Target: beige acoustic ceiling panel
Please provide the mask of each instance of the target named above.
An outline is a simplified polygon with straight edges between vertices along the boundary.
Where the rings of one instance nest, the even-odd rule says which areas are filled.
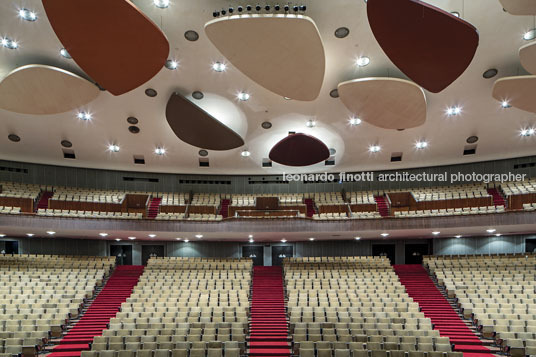
[[[0,108],[10,111],[25,114],[45,115],[61,113],[78,108],[94,100],[99,94],[99,89],[92,83],[81,77],[67,71],[54,67],[34,64],[20,67],[9,73],[0,84]]]
[[[318,96],[323,82],[325,70],[325,54],[323,44],[318,30],[312,19],[306,16],[298,15],[266,14],[248,14],[223,17],[210,21],[205,26],[206,34],[211,41],[232,65],[258,84],[278,95],[297,100],[308,101],[315,100]]]
[[[426,119],[427,105],[424,92],[419,86],[412,82],[405,80],[394,78],[363,78],[340,83],[338,87],[339,96],[345,106],[353,113],[361,119],[375,126],[386,129],[405,129],[417,127],[425,123]]]
[[[498,80],[494,83],[492,94],[495,99],[499,101],[507,101],[512,106],[525,111],[536,113],[536,102],[534,94],[536,91],[536,75],[531,75],[529,76],[506,77]]]
[[[513,15],[536,15],[536,0],[499,0],[503,8],[509,13]]]
[[[532,74],[536,75],[536,42],[532,42],[520,48],[519,52],[520,60],[522,65],[526,70]]]

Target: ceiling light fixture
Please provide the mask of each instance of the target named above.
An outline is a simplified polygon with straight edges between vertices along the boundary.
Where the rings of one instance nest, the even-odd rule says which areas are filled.
[[[82,111],[81,111],[77,113],[77,118],[81,120],[88,121],[92,119],[92,114],[88,112]]]
[[[456,235],[456,236],[454,237],[458,239],[462,237],[462,235]]]
[[[523,39],[527,41],[534,40],[536,37],[536,28],[528,31],[523,34]]]
[[[249,243],[254,243],[254,240],[253,239],[249,239]]]
[[[36,234],[30,233],[25,234],[29,237],[32,237]]]
[[[37,20],[37,16],[36,13],[25,8],[21,8],[19,11],[19,17],[23,19],[24,20],[32,22]]]
[[[495,236],[499,237],[503,234],[498,233],[496,233]]]
[[[57,232],[51,231],[47,231],[46,233],[50,235],[53,235]]]
[[[353,239],[360,241],[358,240],[361,240],[361,237],[358,236]]]
[[[199,239],[203,238],[203,235],[201,234],[196,234],[195,237]]]
[[[381,233],[380,235],[383,237],[385,237],[389,236],[389,233]]]
[[[253,235],[249,234],[251,235],[248,235],[248,238],[253,238]]]
[[[147,235],[151,238],[155,238],[156,236],[156,234],[149,234]]]
[[[155,154],[158,155],[165,155],[166,153],[166,149],[162,147],[157,147],[155,150]]]
[[[1,38],[0,42],[3,47],[10,49],[16,49],[19,47],[18,42],[14,40],[7,37],[2,37],[4,38]]]
[[[381,149],[382,148],[378,145],[371,145],[368,150],[370,151],[368,152],[374,153],[378,153]]]
[[[198,40],[199,38],[199,34],[195,31],[191,30],[187,30],[184,34],[184,36],[188,41],[192,41],[193,42]]]
[[[356,126],[361,124],[362,122],[362,120],[360,118],[356,117],[351,117],[349,120],[349,124],[352,126]]]
[[[438,231],[433,231],[432,234],[434,235],[438,235],[441,233]]]
[[[70,59],[72,59],[71,55],[68,52],[65,48],[61,48],[60,51],[60,55],[65,58]]]
[[[108,150],[111,152],[118,152],[120,151],[120,147],[118,145],[114,144],[110,144],[108,147]]]
[[[429,144],[425,141],[419,141],[415,143],[416,150],[417,149],[423,149],[427,147],[428,145]]]
[[[505,109],[511,108],[511,106],[508,101],[504,100],[501,103],[501,107]]]
[[[2,238],[6,236],[5,234],[0,234],[0,238]]]
[[[281,240],[282,243],[286,243],[288,241],[284,238],[282,239]]]
[[[129,240],[134,240],[137,238],[135,237],[128,237]]]
[[[244,157],[249,157],[251,155],[250,151],[246,150],[244,150],[241,152],[241,156]]]
[[[237,95],[237,99],[241,101],[246,101],[250,99],[250,94],[249,94],[245,92],[239,92]]]
[[[178,68],[179,64],[176,60],[172,60],[170,59],[166,61],[165,66],[166,68],[170,70],[174,70]]]
[[[116,239],[114,240],[118,242],[122,240],[120,238],[116,238]]]
[[[103,233],[99,233],[99,234],[101,237],[105,237],[108,236],[108,233],[107,233],[101,232]]]
[[[190,241],[187,239],[185,239],[184,242],[187,243]]]
[[[530,136],[534,135],[535,131],[535,129],[533,128],[529,128],[527,129],[523,129],[520,131],[520,135],[523,136]]]
[[[459,18],[460,17],[460,13],[456,11],[452,11],[451,14],[456,17]]]
[[[221,62],[214,62],[212,65],[212,69],[216,72],[222,72],[226,71],[227,65]]]
[[[356,62],[356,66],[360,67],[364,67],[368,65],[370,62],[370,58],[365,56],[360,56],[362,57],[357,58],[355,64]]]
[[[488,233],[492,233],[496,232],[496,229],[490,228],[492,229],[487,229],[486,232]]]
[[[491,68],[487,70],[483,73],[483,78],[488,79],[495,77],[498,73],[498,70],[495,68]]]
[[[462,108],[458,106],[453,106],[455,107],[448,107],[446,110],[446,114],[449,116],[455,116],[461,114]]]
[[[165,8],[169,7],[170,3],[170,1],[168,0],[153,0],[154,5],[159,8]]]
[[[177,237],[177,238],[175,239],[179,241],[183,239],[179,237]]]
[[[310,237],[309,240],[309,241],[313,241],[316,239],[314,237]]]
[[[317,127],[316,126],[316,121],[314,120],[309,120],[306,122],[306,126],[309,128]]]
[[[336,38],[337,38],[341,39],[346,37],[349,35],[350,31],[347,27],[340,27],[336,29],[334,34]]]

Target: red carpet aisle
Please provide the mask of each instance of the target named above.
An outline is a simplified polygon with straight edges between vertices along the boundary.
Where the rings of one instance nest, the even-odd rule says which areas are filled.
[[[490,350],[482,345],[482,341],[478,338],[459,316],[449,303],[437,288],[422,265],[395,265],[394,268],[401,282],[405,287],[408,294],[414,301],[418,303],[426,318],[430,318],[435,329],[440,331],[440,336],[445,336],[450,338],[450,342],[454,345],[454,351],[464,352],[464,357],[491,357],[492,355]]]
[[[76,357],[80,356],[82,350],[88,350],[94,336],[100,336],[111,318],[115,317],[121,305],[131,294],[133,289],[138,282],[139,278],[143,272],[144,266],[118,266],[113,273],[102,290],[87,311],[77,323],[67,333],[61,340],[59,345],[53,348],[53,352],[46,357]]]
[[[249,335],[248,342],[248,356],[290,356],[291,352],[291,348],[286,311],[284,293],[284,285],[281,267],[254,267],[252,286],[252,291]]]

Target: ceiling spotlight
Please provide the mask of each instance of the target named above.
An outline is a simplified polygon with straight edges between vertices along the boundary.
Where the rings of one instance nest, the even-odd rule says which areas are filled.
[[[496,233],[495,236],[499,237],[502,235],[500,233]]]
[[[238,100],[242,101],[246,101],[249,100],[250,96],[251,95],[245,92],[239,92],[237,95]]]
[[[120,151],[120,147],[118,145],[114,144],[111,144],[108,146],[108,150],[112,152],[118,152]]]
[[[353,239],[360,241],[358,240],[361,240],[361,237],[358,236]]]
[[[280,5],[278,4],[277,3],[274,7],[275,10],[278,11],[280,10]]]
[[[438,235],[441,233],[438,231],[433,231],[432,234],[434,235]]]
[[[155,154],[158,155],[165,155],[166,153],[166,149],[162,147],[157,147],[155,150]]]
[[[254,240],[253,239],[249,239],[249,243],[254,243]]]
[[[486,232],[488,233],[492,233],[496,232],[496,229],[490,228],[492,229],[487,229]]]
[[[134,240],[137,238],[135,237],[131,237],[133,236],[127,238],[130,240]]]
[[[159,8],[165,8],[169,7],[170,1],[168,0],[153,0],[154,5]]]
[[[166,61],[165,66],[166,68],[170,70],[174,70],[178,68],[179,63],[177,61],[169,59],[169,60]]]
[[[252,10],[252,6],[251,5],[247,5],[246,8],[247,11],[251,11]]]
[[[25,234],[29,237],[32,237],[36,234],[30,233]]]
[[[68,52],[65,48],[61,48],[60,51],[60,55],[64,57],[64,58],[71,59],[72,59],[72,58]]]
[[[510,108],[511,108],[511,106],[508,101],[504,100],[501,103],[501,107],[505,109]]]
[[[381,233],[380,235],[383,237],[385,237],[389,236],[389,233]]]
[[[355,62],[358,67],[362,67],[367,66],[370,62],[370,58],[365,56],[361,56]]]
[[[212,69],[217,72],[224,72],[226,69],[226,64],[225,64],[221,62],[216,62],[212,64]]]
[[[492,68],[487,70],[483,73],[483,78],[488,79],[495,77],[498,73],[498,70],[496,68]]]
[[[185,239],[184,242],[187,243],[190,241],[187,239]]]
[[[201,234],[196,234],[195,237],[199,239],[204,237],[203,236],[202,234]]]
[[[270,5],[265,5],[265,9],[266,11],[270,11],[270,7],[271,9]]]
[[[533,128],[529,128],[527,129],[522,129],[520,132],[521,136],[530,136],[534,135],[535,131],[535,129]]]
[[[461,235],[457,235],[454,237],[458,239],[462,237]]]
[[[381,149],[382,148],[378,145],[371,145],[373,146],[369,146],[369,152],[374,153],[378,153]]]
[[[300,5],[299,9],[301,10],[299,11],[306,11],[307,8],[306,5]]]
[[[221,12],[222,15],[226,15],[226,10],[224,9],[222,9]]]
[[[294,7],[293,5],[293,10],[294,12],[298,12],[299,11],[299,7],[295,5]]]
[[[446,114],[449,116],[455,116],[461,114],[461,107],[457,106],[453,107],[448,107],[446,111]]]
[[[536,37],[536,28],[531,30],[530,30],[524,33],[523,35],[523,39],[527,41],[534,40]]]
[[[281,242],[285,243],[288,241],[284,238],[280,240],[282,241]]]
[[[9,140],[13,142],[20,142],[21,140],[20,136],[19,136],[15,134],[9,134],[8,137]]]
[[[3,47],[10,49],[17,49],[19,46],[17,42],[7,37],[2,37],[4,38],[1,38],[0,42]]]
[[[149,237],[152,238],[156,237],[156,234],[148,234]]]
[[[135,125],[139,123],[139,120],[135,117],[130,116],[130,117],[127,118],[127,122],[130,124]]]
[[[314,120],[309,120],[306,122],[306,126],[309,128],[317,127],[316,126],[316,121]]]
[[[244,150],[241,152],[241,156],[244,157],[249,157],[251,155],[250,151],[246,150]]]
[[[221,14],[217,11],[214,11],[213,13],[213,17],[215,17],[215,18],[219,16]]]
[[[456,11],[452,11],[451,14],[454,16],[459,18],[460,17],[460,13]]]
[[[260,11],[261,9],[261,7],[258,3],[255,8],[257,10],[255,11]]]
[[[248,238],[251,238],[249,239],[253,238],[253,235],[248,235]]]
[[[228,10],[228,11],[231,15],[234,11],[234,8],[232,7],[231,6]]]
[[[425,141],[419,141],[415,143],[415,147],[418,149],[423,149],[427,147],[428,145],[429,144]]]
[[[314,237],[310,237],[309,240],[309,241],[313,241],[316,239]]]
[[[238,12],[242,12],[243,11],[243,7],[242,6],[238,6],[237,9]]]
[[[25,8],[23,8],[19,10],[19,17],[23,19],[24,20],[32,22],[37,20],[37,16],[36,13]]]
[[[271,123],[267,121],[266,121],[262,123],[261,126],[264,129],[270,129],[272,127],[272,123]]]
[[[150,97],[156,97],[157,95],[157,91],[155,89],[151,88],[148,88],[145,90],[145,94]]]
[[[178,241],[182,239],[182,238],[177,237],[176,240],[178,240]]]
[[[103,231],[103,233],[99,233],[99,234],[101,237],[105,237],[108,236],[108,233],[104,233]]]
[[[57,232],[51,231],[47,231],[46,233],[50,235],[53,235]]]
[[[361,124],[362,122],[363,121],[359,118],[355,117],[351,117],[349,120],[349,124],[352,126],[356,126]]]
[[[87,121],[92,119],[92,114],[88,112],[87,112],[82,111],[77,113],[77,118],[81,120]]]
[[[122,240],[120,238],[116,238],[116,239],[114,240],[118,242]]]

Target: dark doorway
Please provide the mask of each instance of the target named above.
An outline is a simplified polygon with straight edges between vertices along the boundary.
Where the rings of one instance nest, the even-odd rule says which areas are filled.
[[[526,239],[526,252],[529,253],[536,253],[536,239]]]
[[[142,263],[143,265],[147,265],[147,261],[152,257],[164,257],[165,253],[164,252],[164,245],[142,245]]]
[[[429,246],[426,242],[421,244],[405,244],[405,264],[422,264],[423,260],[423,256],[429,254]]]
[[[255,266],[263,266],[264,264],[264,248],[263,246],[253,245],[242,246],[242,257],[247,258],[252,258],[254,267]]]
[[[395,245],[396,244],[373,244],[372,247],[372,255],[375,256],[385,256],[390,259],[391,264],[396,264],[396,258],[395,260],[396,255],[395,250],[396,252]]]
[[[288,245],[284,246],[272,246],[272,266],[281,266],[284,258],[294,257],[293,256],[293,247]]]
[[[110,248],[110,252],[111,256],[115,256],[117,265],[132,265],[132,245],[111,245]]]
[[[19,251],[18,246],[19,241],[5,241],[5,253],[8,254],[18,254]]]

